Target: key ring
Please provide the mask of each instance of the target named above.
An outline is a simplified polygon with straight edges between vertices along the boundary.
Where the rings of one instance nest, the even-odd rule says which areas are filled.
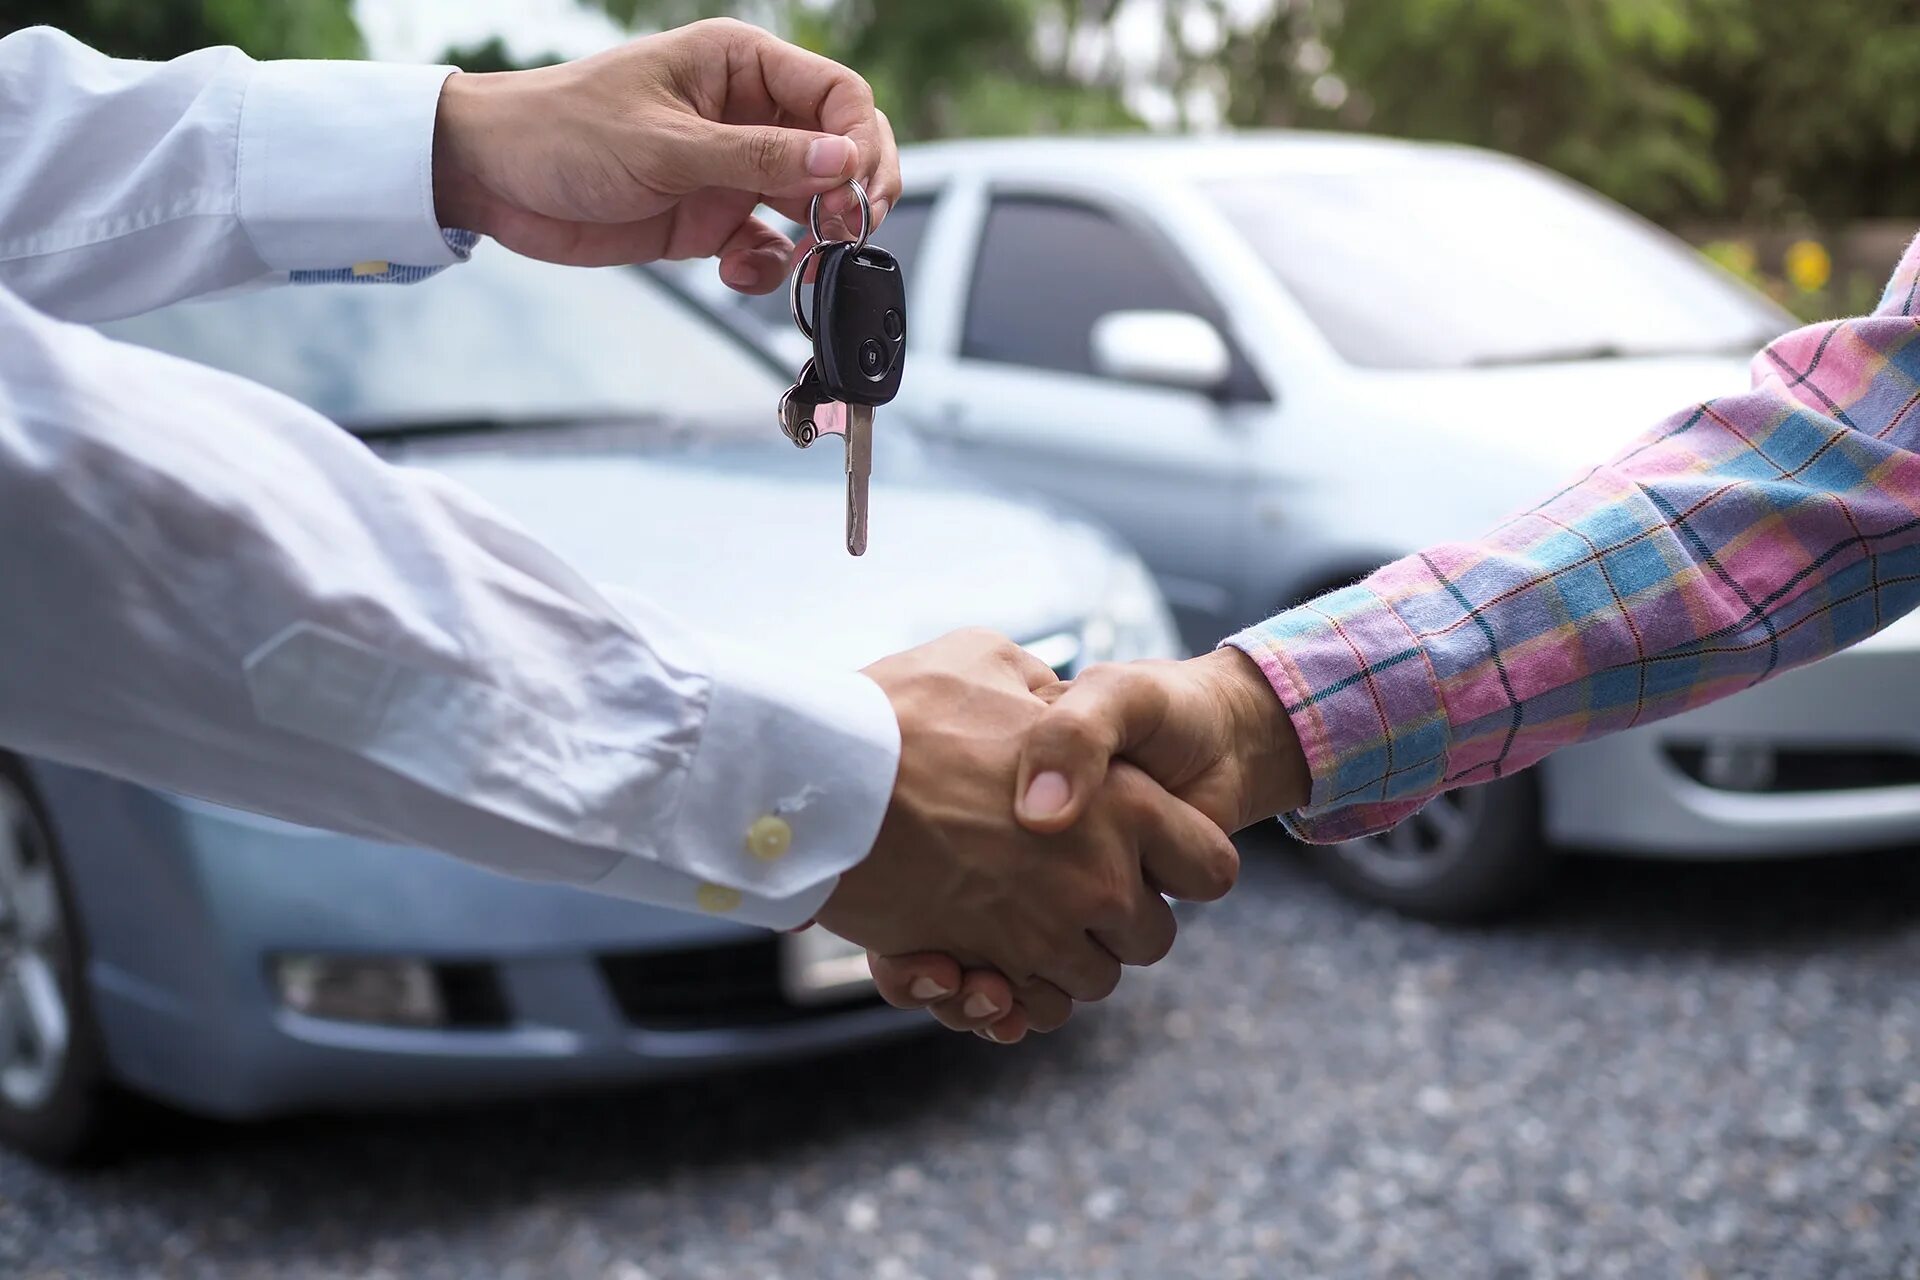
[[[856,180],[850,180],[847,185],[855,192],[861,212],[861,229],[857,241],[827,241],[820,224],[823,195],[816,195],[812,201],[809,213],[809,227],[815,242],[797,264],[790,286],[790,314],[796,326],[807,341],[814,341],[814,328],[806,317],[801,302],[801,293],[807,271],[815,257],[833,244],[852,243],[855,254],[867,246],[872,230],[872,207],[864,187]]]
[[[846,184],[855,192],[861,213],[861,230],[855,244],[855,253],[867,246],[872,229],[872,207],[868,196],[861,183],[856,180],[851,180]],[[820,222],[824,194],[813,197],[809,213],[809,228],[816,242],[824,243],[827,239],[822,231]]]
[[[790,284],[790,314],[796,326],[810,344],[814,339],[814,330],[804,313],[801,298],[804,280],[809,266],[817,255],[829,246],[824,243],[816,242],[806,252],[797,265]]]

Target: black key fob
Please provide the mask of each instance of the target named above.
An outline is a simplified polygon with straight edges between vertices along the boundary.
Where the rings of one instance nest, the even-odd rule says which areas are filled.
[[[890,253],[872,244],[858,248],[852,243],[838,243],[820,250],[814,297],[814,332],[815,362],[821,383],[832,400],[875,408],[889,403],[898,395],[904,371],[907,335],[906,292],[900,264]]]

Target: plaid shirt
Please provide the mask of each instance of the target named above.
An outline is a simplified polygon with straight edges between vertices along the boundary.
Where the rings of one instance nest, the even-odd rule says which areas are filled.
[[[1260,664],[1293,721],[1313,776],[1311,800],[1288,824],[1309,841],[1344,840],[1390,828],[1443,789],[1506,777],[1561,747],[1681,713],[1849,647],[1920,604],[1920,241],[1914,242],[1873,316],[1809,326],[1781,338],[1754,359],[1752,391],[1683,409],[1614,457],[1476,541],[1435,546],[1227,640]]]

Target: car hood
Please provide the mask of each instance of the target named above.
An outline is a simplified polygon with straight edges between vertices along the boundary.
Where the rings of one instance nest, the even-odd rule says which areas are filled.
[[[808,454],[768,449],[726,459],[615,451],[547,456],[510,448],[437,456],[431,449],[395,459],[449,476],[512,516],[597,584],[635,591],[695,627],[753,639],[798,661],[858,666],[961,627],[985,626],[1026,642],[1078,624],[1105,594],[1118,552],[1107,536],[1083,522],[962,485],[878,484],[871,489],[871,543],[865,557],[850,557],[844,547],[844,483],[837,441]]]
[[[1747,359],[1717,356],[1616,359],[1463,370],[1395,372],[1370,376],[1374,389],[1403,418],[1416,417],[1423,429],[1443,431],[1454,441],[1477,446],[1522,467],[1531,462],[1557,476],[1597,463],[1647,429],[1701,400],[1746,390],[1750,384]]]

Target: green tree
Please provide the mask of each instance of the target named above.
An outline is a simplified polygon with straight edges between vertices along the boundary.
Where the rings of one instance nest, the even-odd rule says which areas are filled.
[[[1753,221],[1832,221],[1875,216],[1911,216],[1920,209],[1920,168],[1913,161],[1920,138],[1920,4],[1912,0],[1821,0],[1815,5],[1780,4],[1770,0],[1739,0],[1711,7],[1703,19],[1704,38],[1691,47],[1676,74],[1713,105],[1715,121],[1711,152],[1725,179],[1725,199],[1716,210]]]
[[[234,45],[259,58],[312,57],[356,57],[365,53],[349,0],[9,0],[0,31],[45,23],[60,28],[104,52],[123,57],[165,59],[209,45]]]
[[[1407,137],[1475,143],[1534,159],[1655,214],[1715,204],[1723,195],[1723,178],[1712,153],[1716,116],[1712,101],[1678,73],[1705,37],[1700,11],[1737,5],[1742,0],[1370,0],[1349,6],[1317,1],[1274,5],[1266,18],[1235,30],[1216,57],[1199,60],[1220,67],[1229,121],[1245,127],[1284,124],[1363,129]],[[1204,0],[1217,11],[1226,0]]]
[[[1547,164],[1659,219],[1722,217],[1768,221],[1907,215],[1920,208],[1920,171],[1911,161],[1920,136],[1920,4],[1913,0],[1821,0],[1817,5],[1739,0],[1273,0],[1250,22],[1239,0],[1169,0],[1169,29],[1177,31],[1198,12],[1228,32],[1217,45],[1195,49],[1173,40],[1178,83],[1216,86],[1233,124],[1349,128],[1494,147]]]
[[[479,73],[518,70],[551,65],[564,60],[558,53],[550,53],[529,57],[516,56],[500,36],[496,35],[485,41],[471,45],[450,47],[438,58],[441,63],[458,67],[465,71]]]
[[[1077,33],[1099,31],[1111,22],[1120,0],[840,0],[824,5],[804,0],[765,0],[745,4],[714,0],[591,0],[627,26],[655,29],[706,16],[732,14],[760,22],[813,49],[859,69],[871,81],[903,141],[945,137],[1139,127],[1138,119],[1126,107],[1116,78],[1075,72],[1068,57]]]

